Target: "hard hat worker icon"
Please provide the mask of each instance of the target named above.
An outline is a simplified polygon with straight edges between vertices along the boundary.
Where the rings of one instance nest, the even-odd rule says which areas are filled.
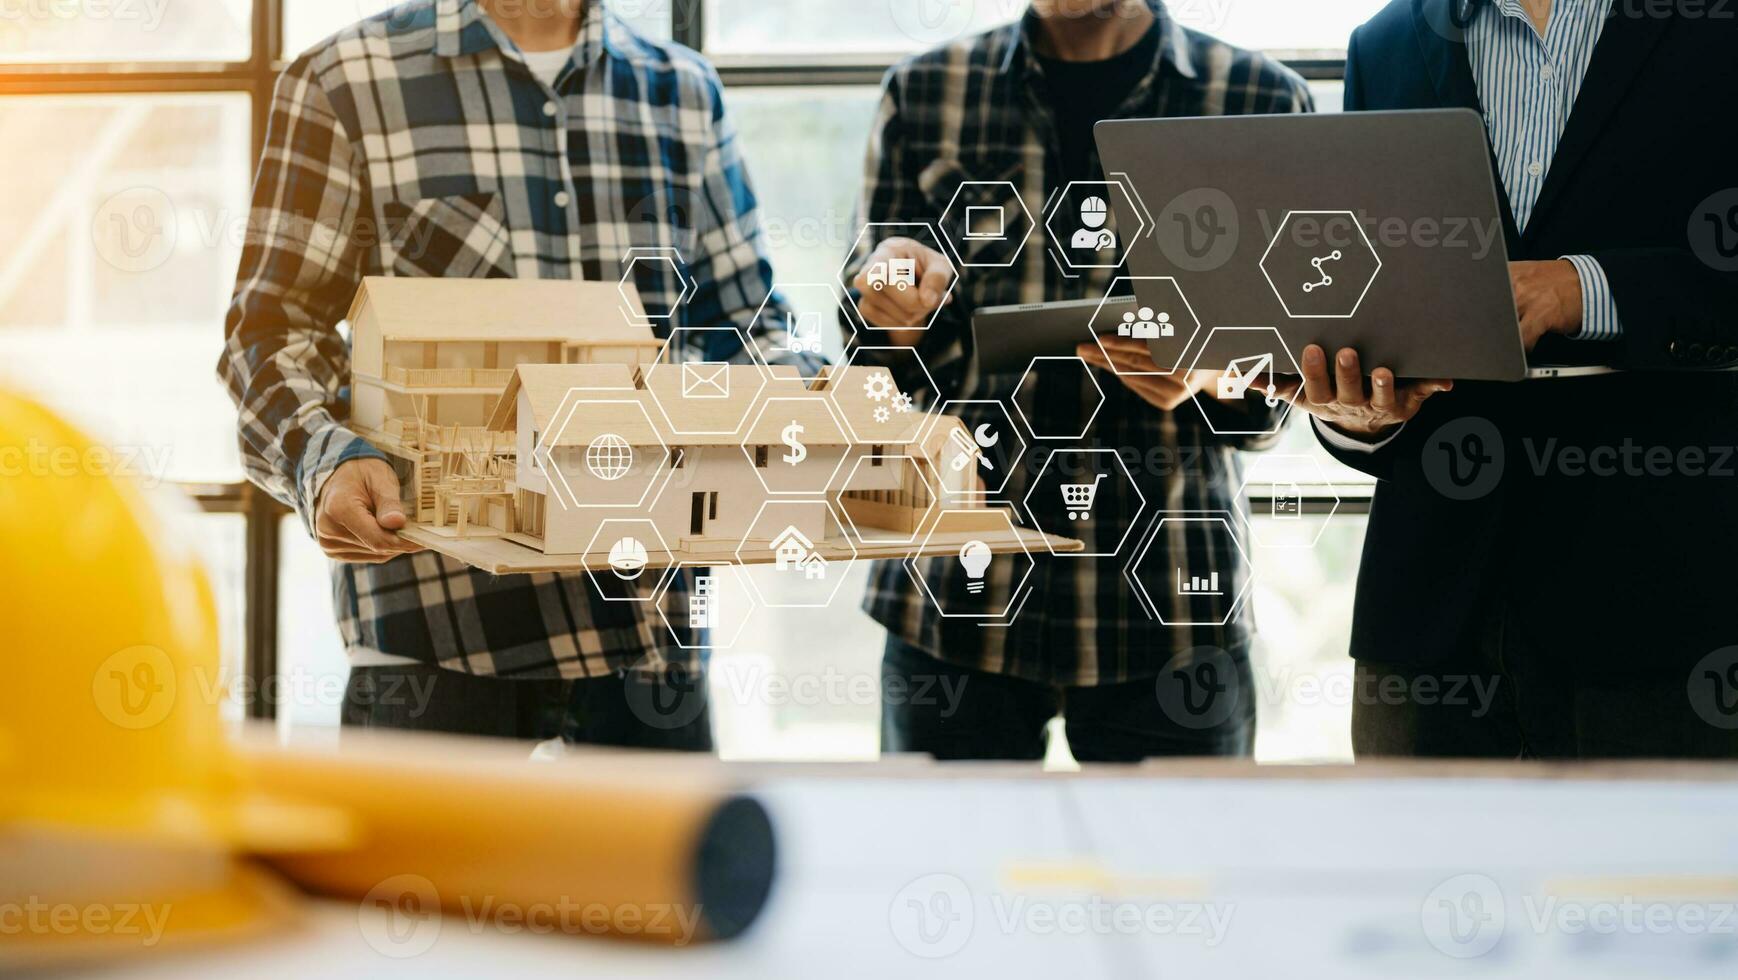
[[[1115,233],[1104,227],[1109,218],[1108,204],[1104,198],[1092,195],[1083,201],[1080,208],[1080,222],[1082,227],[1076,231],[1071,240],[1071,248],[1098,251],[1112,250],[1118,246]]]

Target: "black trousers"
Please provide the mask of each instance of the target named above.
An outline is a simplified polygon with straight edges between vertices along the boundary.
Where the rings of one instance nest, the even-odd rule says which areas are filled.
[[[1361,661],[1356,665],[1352,725],[1354,751],[1357,758],[1410,757],[1565,760],[1618,759],[1738,759],[1738,663],[1738,649],[1723,660],[1718,655],[1689,673],[1638,671],[1629,677],[1580,670],[1573,660],[1535,640],[1499,613],[1483,629],[1478,648],[1456,662],[1420,666]]]
[[[1041,760],[1047,750],[1048,722],[1061,711],[1070,750],[1079,762],[1135,762],[1159,756],[1251,756],[1255,730],[1255,708],[1246,650],[1166,671],[1156,678],[1090,687],[1059,687],[949,664],[899,639],[889,637],[882,662],[882,752],[922,752],[944,760]]]
[[[513,680],[467,674],[419,664],[351,668],[341,722],[348,729],[396,729],[539,741],[559,736],[570,743],[686,751],[711,751],[712,741],[704,676],[677,667],[665,672],[623,671],[605,677],[570,680]]]

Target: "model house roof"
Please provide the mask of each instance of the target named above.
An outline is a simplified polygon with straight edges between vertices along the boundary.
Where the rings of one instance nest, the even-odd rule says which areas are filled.
[[[365,323],[384,340],[443,341],[606,343],[650,340],[653,335],[647,323],[630,319],[630,314],[644,316],[636,291],[613,283],[570,280],[487,279],[444,279],[401,277],[364,277],[348,315],[354,328],[362,329]]]
[[[599,398],[638,397],[630,367],[619,364],[520,364],[516,369],[488,422],[488,429],[508,432],[516,428],[521,391],[525,394],[532,414],[532,428],[544,432],[570,391],[577,389],[599,389]]]
[[[833,403],[849,423],[851,429],[863,442],[909,444],[915,442],[927,419],[915,406],[904,412],[898,410],[895,397],[899,391],[890,372],[882,368],[854,365],[847,370],[834,373],[824,384],[834,389]],[[880,379],[874,382],[881,397],[873,397],[867,387],[873,379]]]
[[[890,425],[859,429],[860,440],[841,427],[824,396],[800,384],[789,388],[775,382],[760,390],[761,369],[748,365],[729,365],[729,398],[683,398],[681,364],[659,364],[639,380],[657,388],[635,387],[633,369],[620,364],[520,364],[487,424],[494,431],[512,431],[519,426],[521,395],[531,414],[531,427],[546,438],[559,421],[552,446],[582,446],[605,434],[617,435],[633,446],[701,447],[784,444],[783,431],[793,420],[803,426],[803,442],[810,446],[846,446],[879,444],[884,429],[887,442],[910,443],[925,420],[915,412],[902,414]],[[571,392],[578,405],[569,413],[562,408]]]
[[[793,421],[803,427],[802,442],[809,446],[847,446],[855,443],[844,430],[822,395],[808,392],[806,388],[798,388],[795,393],[780,392],[774,396],[770,387],[767,396],[777,400],[766,400],[764,411],[757,410],[754,418],[750,419],[743,440],[744,444],[777,446],[784,442],[783,431]]]
[[[714,427],[703,423],[708,418],[742,419],[770,381],[765,368],[757,365],[720,362],[660,363],[642,368],[642,382],[647,389],[654,391],[674,420],[684,429],[697,429]]]

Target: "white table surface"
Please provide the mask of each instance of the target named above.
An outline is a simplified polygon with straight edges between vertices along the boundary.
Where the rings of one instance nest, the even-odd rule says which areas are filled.
[[[1503,779],[1249,779],[1136,777],[1002,778],[976,771],[953,779],[807,778],[771,771],[756,791],[773,813],[780,840],[780,871],[771,903],[756,926],[738,942],[673,949],[595,938],[505,933],[452,916],[413,924],[406,947],[382,941],[387,913],[342,902],[314,901],[305,927],[280,938],[194,954],[145,958],[73,975],[146,978],[549,977],[870,978],[977,977],[1454,977],[1736,977],[1738,965],[1738,781]]]

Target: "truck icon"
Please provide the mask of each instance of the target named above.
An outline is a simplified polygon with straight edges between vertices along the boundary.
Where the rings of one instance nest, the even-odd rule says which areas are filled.
[[[876,291],[883,291],[889,284],[901,292],[916,286],[916,260],[907,258],[894,258],[889,260],[875,263],[868,268],[866,276],[868,284]]]

